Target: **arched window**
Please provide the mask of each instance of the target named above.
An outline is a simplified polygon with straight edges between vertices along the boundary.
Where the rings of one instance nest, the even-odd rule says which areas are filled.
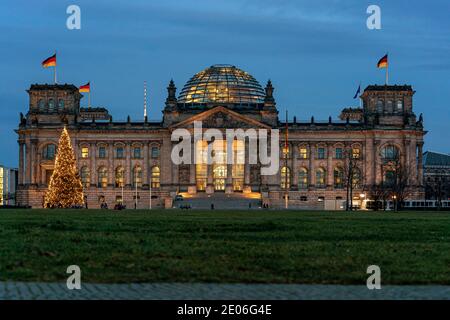
[[[134,147],[133,150],[133,158],[138,159],[142,158],[141,157],[141,148],[139,147]]]
[[[90,172],[88,167],[87,166],[83,166],[81,169],[81,178],[82,184],[84,188],[88,188],[90,185]]]
[[[151,170],[151,187],[154,188],[160,188],[160,170],[158,166],[153,166]]]
[[[56,145],[52,144],[48,144],[43,148],[43,152],[42,155],[43,159],[49,160],[53,160],[55,158],[56,150]]]
[[[98,187],[105,188],[106,188],[108,183],[108,173],[106,168],[104,167],[100,167],[98,170]]]
[[[81,158],[88,158],[89,156],[89,147],[85,146],[82,146],[81,149]]]
[[[45,111],[45,101],[42,99],[40,99],[38,103],[39,112],[40,111]]]
[[[326,157],[326,149],[323,147],[318,147],[317,150],[317,159],[325,159]]]
[[[352,173],[352,187],[356,189],[360,189],[361,187],[361,172],[359,168],[353,168]]]
[[[360,159],[361,153],[361,149],[359,147],[356,147],[352,148],[352,158],[355,159]]]
[[[290,188],[290,168],[288,167],[282,167],[281,170],[280,183],[280,187],[283,189]]]
[[[301,168],[299,172],[298,187],[300,189],[307,189],[308,187],[308,173],[307,169],[303,168]]]
[[[344,187],[344,172],[342,168],[335,168],[334,171],[334,188],[338,188],[339,189]]]
[[[106,147],[104,146],[99,146],[98,151],[98,157],[101,158],[106,158]]]
[[[376,105],[377,111],[378,113],[382,113],[383,111],[383,104],[384,106],[383,100],[379,99],[378,98]]]
[[[58,102],[58,110],[61,111],[64,109],[64,101],[63,99],[59,99]]]
[[[48,104],[48,111],[50,112],[54,112],[55,110],[55,103],[54,99],[49,99]]]
[[[117,148],[116,146],[116,158],[119,159],[123,159],[124,157],[124,148],[122,146],[118,146]]]
[[[398,100],[397,103],[397,112],[402,112],[403,110],[403,102],[402,100]]]
[[[124,185],[125,169],[122,167],[117,167],[115,171],[115,187],[119,187],[118,188],[124,187]]]
[[[133,170],[133,186],[136,187],[142,187],[142,170],[140,166],[135,166]]]
[[[299,148],[299,155],[300,159],[307,159],[308,157],[308,151],[307,147],[303,146]]]
[[[322,168],[318,168],[316,171],[316,187],[318,188],[322,188],[326,187],[326,181],[325,170]]]
[[[393,145],[388,145],[383,148],[381,154],[382,158],[386,160],[393,160],[397,159],[399,154],[398,149],[398,148]]]
[[[392,100],[388,100],[387,103],[387,111],[388,113],[392,113],[394,111],[393,108],[393,102]]]

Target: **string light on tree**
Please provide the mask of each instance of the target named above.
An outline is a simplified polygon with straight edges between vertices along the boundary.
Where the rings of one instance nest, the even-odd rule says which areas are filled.
[[[83,205],[84,200],[82,183],[77,171],[75,155],[71,143],[69,134],[66,128],[64,127],[59,140],[54,169],[53,173],[51,177],[48,189],[45,196],[44,207],[49,208],[59,207],[60,208],[70,208],[70,207]]]

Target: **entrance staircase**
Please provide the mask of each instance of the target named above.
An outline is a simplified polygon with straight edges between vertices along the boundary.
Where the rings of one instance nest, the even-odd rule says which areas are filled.
[[[252,193],[248,194],[238,193],[226,194],[223,192],[216,192],[210,195],[202,192],[194,195],[189,195],[182,192],[183,200],[173,201],[173,207],[176,208],[190,206],[191,209],[211,209],[211,205],[213,204],[215,210],[238,210],[261,209],[261,197],[259,193]]]

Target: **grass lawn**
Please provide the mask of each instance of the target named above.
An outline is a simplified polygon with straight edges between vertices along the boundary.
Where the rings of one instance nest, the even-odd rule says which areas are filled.
[[[374,264],[381,267],[382,284],[450,284],[450,213],[413,212],[395,213],[360,212],[354,213],[337,212],[273,211],[192,211],[155,210],[151,211],[49,210],[0,210],[0,280],[37,281],[65,281],[68,276],[65,272],[68,265],[80,265],[83,282],[160,282],[289,283],[365,284],[367,266]]]

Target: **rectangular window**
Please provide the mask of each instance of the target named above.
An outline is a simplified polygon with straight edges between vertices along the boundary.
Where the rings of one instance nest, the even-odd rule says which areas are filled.
[[[299,155],[301,159],[306,159],[308,158],[307,149],[308,148],[300,148],[299,151]]]
[[[121,159],[125,158],[124,157],[124,148],[122,147],[117,147],[116,150],[116,158]]]
[[[343,152],[342,148],[336,148],[335,153],[335,158],[338,159],[342,159],[343,157]]]
[[[290,156],[290,150],[289,146],[287,146],[283,145],[282,150],[282,154],[283,158],[289,158]]]
[[[89,156],[89,148],[87,147],[82,147],[81,150],[81,157],[84,158],[88,158]]]
[[[352,155],[353,159],[359,159],[360,157],[360,149],[358,148],[353,148],[352,151]]]
[[[325,148],[321,147],[319,148],[318,149],[318,159],[325,159]]]
[[[158,158],[159,156],[159,148],[157,147],[152,147],[151,150],[151,157],[154,158]]]
[[[99,147],[99,158],[106,158],[106,148],[104,147]]]
[[[135,147],[134,150],[133,154],[134,158],[141,158],[141,148],[139,147]]]

